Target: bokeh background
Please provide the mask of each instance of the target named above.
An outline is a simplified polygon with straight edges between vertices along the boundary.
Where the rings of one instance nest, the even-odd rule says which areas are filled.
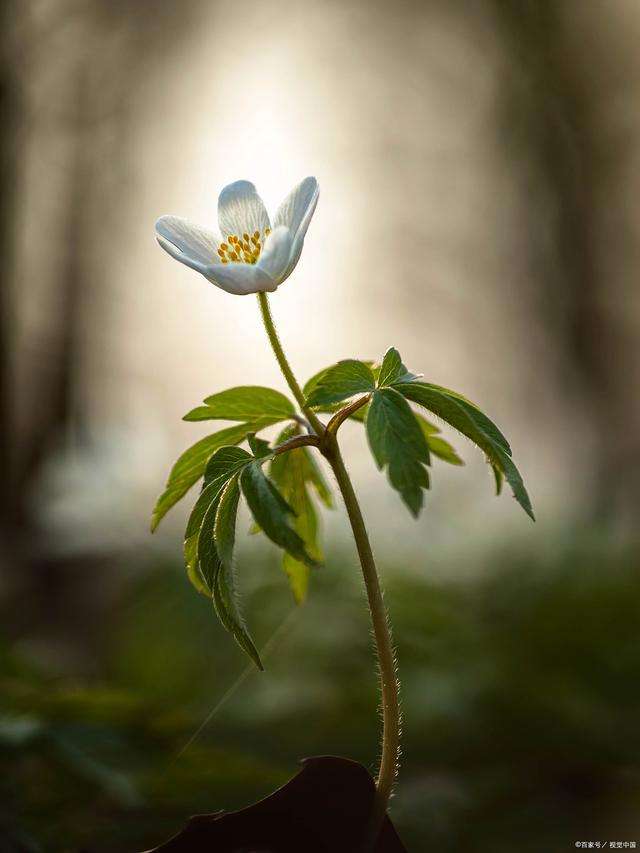
[[[539,518],[533,526],[507,493],[498,499],[479,452],[451,435],[467,467],[436,466],[426,512],[413,522],[372,462],[360,426],[346,425],[343,442],[383,573],[403,680],[404,756],[392,815],[409,851],[567,851],[579,840],[640,840],[640,589],[637,515],[640,492],[640,289],[640,8],[635,0],[428,0],[388,4],[372,0],[248,0],[240,5],[204,0],[6,0],[0,6],[0,243],[1,247],[0,514],[1,552],[0,851],[134,851],[162,841],[192,813],[243,806],[285,781],[306,754],[341,753],[376,768],[377,690],[363,590],[344,515],[340,510],[325,515],[326,567],[314,575],[309,602],[295,609],[274,547],[259,537],[240,536],[239,571],[249,621],[259,645],[270,643],[266,674],[254,674],[181,570],[181,532],[189,500],[173,511],[154,538],[148,534],[149,513],[177,453],[211,429],[179,418],[206,395],[238,383],[283,386],[261,329],[255,299],[227,296],[161,252],[152,236],[154,219],[169,212],[214,224],[219,187],[242,176],[253,180],[272,207],[302,176],[316,174],[323,190],[301,262],[271,303],[286,348],[301,380],[341,357],[376,358],[396,344],[409,367],[476,400],[507,431]]]

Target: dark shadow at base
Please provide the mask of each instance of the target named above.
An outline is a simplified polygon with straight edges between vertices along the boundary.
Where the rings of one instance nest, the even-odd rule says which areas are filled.
[[[305,759],[301,771],[281,788],[258,803],[236,812],[194,816],[178,835],[147,853],[262,853],[365,853],[364,844],[375,791],[374,781],[363,765],[347,759],[328,756]],[[385,818],[377,843],[367,853],[407,853],[389,818]]]

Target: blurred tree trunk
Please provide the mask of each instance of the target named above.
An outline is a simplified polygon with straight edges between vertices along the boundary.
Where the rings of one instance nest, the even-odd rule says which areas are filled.
[[[42,535],[41,521],[31,503],[47,463],[73,441],[81,445],[91,440],[85,430],[83,353],[85,324],[100,297],[102,281],[99,256],[110,215],[124,206],[128,144],[132,136],[133,94],[157,61],[166,60],[166,49],[177,50],[195,22],[192,12],[201,9],[201,0],[187,0],[178,7],[170,2],[153,3],[153,18],[138,14],[125,0],[55,0],[44,10],[32,2],[0,0],[4,48],[0,60],[0,106],[4,130],[0,146],[0,243],[3,249],[2,317],[0,321],[0,419],[3,473],[0,495],[0,536],[14,598],[28,605],[10,609],[17,633],[28,625],[47,626],[58,621],[63,631],[80,629],[69,624],[69,597],[87,595],[82,607],[74,608],[74,618],[93,631],[96,621],[91,615],[99,597],[95,589],[80,589],[78,578],[91,585],[91,565],[101,564],[105,555],[88,553],[72,558],[54,554]],[[51,145],[52,159],[63,156],[63,169],[56,160],[56,218],[50,225],[62,252],[54,265],[46,265],[44,283],[54,295],[38,340],[29,343],[21,380],[36,391],[37,413],[25,419],[19,432],[12,428],[14,409],[22,394],[17,385],[10,320],[33,294],[28,290],[18,295],[8,260],[20,235],[14,228],[16,202],[28,188],[16,189],[18,167],[29,157],[29,146],[17,143],[20,132],[23,138],[55,136],[59,146]]]
[[[620,512],[621,501],[638,503],[640,484],[629,473],[628,421],[616,419],[615,413],[626,409],[626,399],[621,399],[616,366],[613,362],[614,344],[620,332],[606,306],[605,292],[610,283],[603,281],[599,260],[598,183],[602,176],[601,138],[604,132],[597,119],[594,98],[599,97],[588,84],[591,59],[586,48],[578,55],[570,47],[564,14],[566,4],[551,0],[493,0],[509,56],[506,109],[503,118],[510,145],[515,144],[533,169],[531,215],[540,218],[537,234],[552,232],[551,244],[534,246],[535,258],[542,260],[535,272],[541,293],[540,308],[565,346],[565,372],[557,379],[564,395],[576,398],[575,418],[586,415],[592,427],[596,451],[590,463],[595,485],[592,496],[592,522],[613,523]],[[635,459],[640,458],[640,446],[635,442]],[[619,26],[624,26],[624,16],[619,14]]]
[[[0,5],[0,255],[3,261],[0,270],[0,469],[0,559],[10,564],[10,556],[14,549],[14,531],[18,518],[16,468],[12,448],[14,432],[12,397],[12,320],[14,313],[12,282],[15,256],[16,222],[16,200],[19,181],[19,140],[22,129],[23,107],[21,84],[15,69],[14,55],[15,20],[19,11],[12,0],[1,0]]]

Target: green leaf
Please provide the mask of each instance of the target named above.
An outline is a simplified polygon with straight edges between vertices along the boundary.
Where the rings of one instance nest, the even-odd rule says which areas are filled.
[[[491,465],[493,472],[495,480],[496,490],[496,495],[500,495],[502,490],[503,482],[504,478],[501,470],[495,465]]]
[[[198,406],[183,416],[182,420],[189,422],[200,422],[210,420],[221,420],[218,416],[212,416],[210,407],[204,406]],[[272,416],[266,416],[253,419],[249,425],[253,432],[258,432],[266,428],[283,420],[285,418]]]
[[[221,495],[214,528],[214,537],[219,557],[213,584],[213,600],[216,611],[225,628],[232,634],[240,646],[252,659],[260,670],[264,669],[259,654],[246,627],[237,599],[233,562],[237,513],[240,494],[237,474],[226,485]]]
[[[300,466],[302,479],[313,486],[322,503],[329,509],[333,508],[334,504],[330,488],[311,451],[306,448],[299,448],[294,451],[289,451],[274,457],[271,466],[270,473],[275,483],[281,489],[286,499],[286,485],[280,472],[286,472],[288,468],[288,461],[292,458]],[[296,423],[288,426],[280,433],[275,442],[277,446],[302,433],[300,425]]]
[[[251,420],[262,417],[278,417],[285,419],[295,414],[295,408],[292,402],[281,392],[263,386],[239,386],[207,397],[204,402],[208,407],[214,410],[221,419],[238,420]]]
[[[295,414],[295,409],[291,401],[279,391],[261,386],[240,386],[217,393],[204,399],[205,406],[198,407],[187,414],[183,419],[190,420],[217,419],[222,420],[267,422],[271,424],[289,418]],[[269,425],[265,422],[263,426]]]
[[[221,497],[225,487],[219,489],[205,511],[199,533],[197,548],[197,555],[201,574],[208,588],[213,591],[215,580],[220,564],[220,559],[214,537],[214,528]]]
[[[433,455],[450,464],[462,467],[465,463],[458,455],[452,445],[444,439],[438,436],[429,435],[427,438],[427,443],[430,451]]]
[[[429,453],[426,438],[410,407],[402,395],[392,388],[384,388],[376,391],[371,402],[366,422],[367,435],[372,452],[379,468],[388,467],[388,475],[391,485],[401,494],[402,498],[414,516],[418,515],[423,503],[423,490],[429,487],[428,473],[425,467],[429,461]]]
[[[463,466],[464,462],[457,454],[451,444],[437,434],[441,430],[415,411],[414,416],[418,422],[426,439],[430,453],[447,462],[454,465]]]
[[[331,493],[330,488],[310,450],[302,449],[302,458],[303,474],[305,481],[313,486],[320,500],[327,508],[332,509],[334,505],[333,497]]]
[[[214,526],[214,538],[220,561],[230,566],[232,562],[235,544],[236,524],[237,513],[240,495],[239,482],[239,475],[235,474],[228,482],[221,493]]]
[[[303,395],[307,400],[314,390],[321,379],[324,375],[330,368],[323,368],[307,380],[303,387]]]
[[[308,405],[312,407],[340,402],[359,393],[373,392],[375,385],[374,376],[369,365],[360,361],[349,359],[340,362],[324,371],[317,380],[307,399]]]
[[[205,486],[212,483],[216,483],[223,485],[236,473],[253,459],[252,455],[240,447],[227,446],[221,448],[212,456],[208,462],[204,472],[204,482]]]
[[[242,423],[222,430],[202,439],[185,451],[179,458],[172,468],[164,491],[157,501],[152,515],[151,530],[155,530],[166,513],[180,500],[202,475],[211,456],[221,447],[227,445],[234,445],[240,443],[253,428],[251,424]]]
[[[456,400],[460,405],[492,440],[501,445],[506,452],[511,456],[512,452],[509,443],[506,438],[499,429],[476,405],[460,394],[444,387],[430,383],[415,381],[407,384],[411,387],[421,387],[425,389],[429,389],[435,393],[440,393]],[[410,394],[404,392],[405,383],[399,383],[396,389],[408,397]]]
[[[414,374],[410,373],[402,362],[402,360],[398,350],[392,347],[386,352],[379,370],[377,381],[378,387],[383,387],[392,385],[398,382],[412,381],[417,378]]]
[[[418,420],[423,431],[426,437],[433,435],[439,434],[441,431],[439,427],[428,420],[421,415],[414,412],[414,414]],[[401,390],[400,388],[395,390]]]
[[[194,585],[201,592],[203,584],[207,595],[213,593],[209,578],[205,576],[199,563],[198,542],[206,513],[212,505],[216,505],[224,486],[245,465],[252,461],[253,457],[241,448],[233,447],[223,447],[212,456],[207,466],[203,488],[190,514],[185,533],[184,552],[188,575]],[[215,509],[209,521],[215,523]]]
[[[260,458],[267,456],[271,451],[268,441],[257,437],[254,433],[248,433],[247,438],[251,450],[255,457]]]
[[[328,506],[332,505],[331,496],[325,481],[308,448],[299,448],[276,456],[271,463],[270,474],[281,493],[295,514],[293,527],[303,541],[310,556],[318,562],[322,562],[322,554],[318,544],[318,516],[308,486],[312,485],[320,498]],[[308,587],[310,571],[308,565],[285,552],[283,556],[283,568],[288,576],[293,594],[297,603],[302,602],[306,596]],[[278,445],[301,432],[298,424],[284,430],[278,439]]]
[[[317,563],[307,552],[303,541],[296,531],[290,526],[289,519],[293,513],[292,509],[273,484],[264,474],[258,460],[244,467],[240,477],[241,488],[253,516],[264,532],[271,540],[297,559],[313,568]]]
[[[197,591],[210,599],[213,592],[209,588],[200,570],[200,566],[197,554],[199,531],[185,540],[183,546],[185,563],[188,578]]]
[[[307,381],[303,387],[303,393],[306,399],[309,397],[321,379],[328,371],[332,369],[335,365],[324,368],[316,373],[309,379]],[[359,360],[363,363],[373,369],[373,361],[369,360]]]
[[[190,516],[185,534],[184,550],[188,576],[197,589],[212,598],[217,613],[223,624],[232,634],[241,647],[249,654],[258,667],[262,669],[260,658],[243,621],[236,599],[233,571],[233,555],[237,509],[239,497],[238,479],[241,471],[254,462],[254,457],[241,448],[226,445],[215,452],[207,464],[204,474],[204,486]]]
[[[520,475],[510,455],[510,448],[504,437],[495,425],[473,405],[441,388],[428,383],[414,382],[395,386],[405,397],[429,410],[461,432],[483,450],[490,464],[505,476],[511,487],[515,498],[528,515],[535,520],[529,497]]]

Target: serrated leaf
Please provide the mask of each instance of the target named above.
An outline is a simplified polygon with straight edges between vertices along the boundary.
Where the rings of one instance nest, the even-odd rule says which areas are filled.
[[[407,398],[415,402],[432,412],[468,437],[472,441],[485,453],[490,464],[495,467],[505,476],[511,487],[515,498],[528,515],[535,520],[529,497],[519,472],[510,455],[510,447],[496,426],[482,413],[476,407],[459,397],[453,396],[438,386],[427,383],[413,382],[394,386]]]
[[[227,428],[202,439],[189,448],[181,455],[172,468],[164,491],[157,501],[153,511],[151,529],[155,530],[166,513],[183,497],[202,475],[211,456],[221,447],[227,445],[234,445],[240,443],[253,428],[252,424],[243,423],[238,425]]]
[[[418,515],[423,503],[423,490],[429,487],[428,473],[425,466],[429,463],[429,453],[426,438],[410,407],[402,395],[392,388],[383,388],[375,391],[369,409],[366,422],[367,435],[374,458],[379,468],[388,468],[388,475],[391,485],[400,493],[402,498],[414,516]]]
[[[442,460],[447,462],[452,465],[463,466],[464,462],[457,454],[451,444],[437,434],[441,430],[418,413],[414,412],[414,416],[418,422],[425,436],[430,452]]]
[[[215,521],[215,508],[225,485],[241,468],[254,458],[243,449],[235,447],[222,447],[212,456],[207,466],[203,488],[189,516],[184,539],[184,556],[188,575],[191,581],[200,592],[204,591],[209,595],[213,593],[210,574],[205,574],[199,559],[199,538],[206,514],[213,505],[209,521],[212,525]]]
[[[409,372],[403,363],[400,355],[397,349],[391,347],[385,354],[377,376],[377,383],[378,387],[383,387],[392,385],[397,382],[412,381],[417,378],[414,374]]]
[[[247,629],[239,607],[235,585],[233,558],[237,513],[240,494],[237,474],[226,485],[221,495],[215,521],[213,535],[218,554],[217,570],[213,580],[213,602],[218,616],[225,627],[234,637],[240,646],[253,660],[259,669],[263,669],[259,654]]]
[[[226,483],[230,478],[253,459],[252,455],[243,449],[235,446],[227,446],[219,449],[209,460],[204,472],[204,481],[205,485],[215,482],[222,484]]]
[[[228,482],[221,493],[219,505],[214,527],[214,537],[219,557],[222,562],[231,566],[235,544],[236,520],[240,494],[238,479],[239,475],[235,474]]]
[[[307,400],[314,390],[321,379],[324,375],[330,368],[323,368],[307,380],[303,387],[303,395]]]
[[[317,385],[320,380],[329,370],[336,365],[332,365],[319,371],[307,380],[303,387],[303,393],[306,399],[308,398]],[[369,367],[373,369],[374,362],[371,360],[361,359],[360,361]]]
[[[198,407],[186,415],[184,419],[195,420],[214,419],[240,421],[267,421],[273,423],[290,418],[295,412],[295,408],[292,402],[281,392],[262,386],[238,386],[207,397],[204,401],[204,406]]]
[[[197,546],[197,556],[201,574],[209,589],[213,591],[215,577],[220,565],[220,560],[214,537],[214,529],[216,517],[224,487],[217,491],[213,499],[206,508],[199,531]]]
[[[510,455],[513,455],[508,441],[496,424],[491,421],[475,404],[459,393],[438,385],[427,383],[420,381],[415,381],[407,384],[414,387],[421,387],[444,394],[451,398],[455,399],[463,409],[469,413],[473,419],[488,436],[499,445]],[[397,387],[400,392],[404,394],[402,387],[406,383],[398,383]]]
[[[313,568],[317,562],[307,552],[303,541],[290,524],[290,518],[293,514],[291,508],[273,484],[264,474],[258,460],[246,466],[240,476],[241,488],[253,516],[264,532],[271,540],[297,559]]]
[[[332,404],[348,399],[356,394],[369,392],[374,390],[375,384],[374,376],[369,365],[358,360],[348,359],[339,362],[335,365],[325,370],[317,380],[307,399],[307,404],[312,407]]]

